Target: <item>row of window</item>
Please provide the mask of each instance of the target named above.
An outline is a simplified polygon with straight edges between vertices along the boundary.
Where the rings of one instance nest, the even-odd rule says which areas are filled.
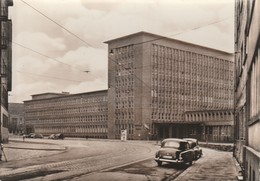
[[[65,134],[74,133],[106,133],[108,132],[107,125],[88,125],[84,126],[64,126],[54,127],[50,127],[42,126],[44,127],[36,126],[35,128],[35,132],[38,132],[43,134],[52,133],[61,133]]]
[[[40,124],[45,123],[49,124],[56,123],[73,123],[90,122],[106,122],[108,119],[108,115],[89,115],[87,116],[78,116],[63,118],[37,118],[39,119],[26,118],[26,122],[32,124]]]
[[[107,96],[105,95],[99,95],[97,96],[82,97],[72,98],[62,98],[58,100],[50,100],[38,102],[34,102],[26,103],[25,107],[27,108],[25,109],[43,108],[52,108],[59,107],[59,108],[64,106],[69,107],[77,105],[81,105],[85,103],[92,104],[92,103],[96,103],[107,102]]]
[[[232,65],[234,64],[230,64],[231,67],[226,67],[220,64],[219,66],[211,66],[210,64],[204,65],[200,65],[197,63],[188,63],[180,62],[177,60],[170,60],[173,62],[166,63],[162,63],[159,61],[164,59],[158,59],[158,57],[153,57],[151,66],[152,68],[152,69],[160,71],[161,70],[172,71],[181,70],[186,72],[187,73],[195,72],[196,73],[200,73],[195,71],[202,70],[203,72],[203,73],[207,74],[207,70],[211,70],[215,77],[216,76],[217,76],[219,72],[233,73],[235,71],[231,68],[233,67]],[[198,61],[200,60],[197,60],[194,62]]]
[[[48,109],[40,111],[31,110],[27,110],[26,113],[27,117],[31,117],[38,116],[38,117],[43,116],[62,115],[67,115],[81,113],[89,113],[100,112],[104,112],[108,111],[108,109],[107,105],[103,105],[95,106],[93,104],[91,108],[91,106],[78,108],[62,109]]]
[[[187,61],[188,63],[195,62],[200,65],[208,65],[212,67],[223,67],[223,68],[232,66],[233,63],[230,61],[214,57],[201,54],[188,51],[181,50],[173,48],[155,44],[153,44],[153,56],[156,57],[162,57],[157,59],[165,64],[170,64],[172,59],[182,61]]]

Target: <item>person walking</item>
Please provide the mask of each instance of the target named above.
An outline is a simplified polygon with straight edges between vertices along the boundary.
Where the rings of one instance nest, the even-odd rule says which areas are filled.
[[[7,162],[7,158],[3,149],[3,145],[0,141],[0,161],[2,161],[2,154],[3,154],[6,162]]]
[[[0,161],[2,161],[2,157],[3,145],[1,141],[0,142]]]

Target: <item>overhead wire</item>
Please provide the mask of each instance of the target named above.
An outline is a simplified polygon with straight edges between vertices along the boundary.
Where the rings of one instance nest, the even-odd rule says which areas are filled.
[[[49,76],[38,74],[28,72],[17,70],[16,71],[20,73],[24,73],[32,75],[34,75],[47,78],[55,79],[67,81],[78,82],[84,82],[82,81],[74,80],[62,78],[57,77]]]
[[[33,6],[23,0],[21,0],[22,2],[49,20],[54,23],[61,28],[78,39],[82,42],[89,46],[94,48],[95,47],[77,35],[60,24]],[[203,27],[208,26],[219,23],[225,21],[230,18],[227,18],[220,20],[204,25],[199,26],[191,29],[170,35],[166,37],[167,36],[164,36],[150,40],[133,44],[134,45],[144,44],[147,43],[159,40],[168,38],[172,36],[176,36],[180,34],[182,34],[186,32],[191,31],[202,28]],[[109,57],[109,61],[110,60],[118,65],[123,67],[126,70],[128,70],[128,68],[123,66],[123,65],[119,63],[115,60],[113,58]],[[134,76],[146,86],[151,89],[151,87],[147,84],[140,78],[136,75],[134,73]],[[56,61],[58,61],[48,56],[42,54],[31,49],[31,50],[32,51],[46,57]],[[20,45],[21,46],[25,48],[25,47],[26,46]],[[31,48],[26,47],[28,49],[30,49]],[[17,42],[16,44],[18,44]],[[59,60],[58,62],[60,62]],[[61,63],[63,63],[62,61]]]
[[[73,66],[69,64],[68,64],[56,59],[42,53],[33,49],[19,43],[12,41],[12,43],[18,46],[28,50],[35,53],[47,58],[50,60],[55,61],[64,65],[69,66],[69,67],[77,70],[86,74],[86,73],[94,78],[100,78],[98,77],[97,77],[90,73],[87,72],[89,71],[84,71]],[[84,82],[82,81],[81,81],[79,82]]]
[[[43,16],[58,26],[64,30],[78,39],[82,42],[91,47],[95,47],[89,43],[88,42],[84,40],[80,37],[71,31],[60,24],[51,18],[40,11],[33,6],[23,0],[19,0],[21,1],[28,6]]]
[[[170,37],[175,36],[191,31],[198,29],[203,28],[207,26],[214,25],[212,24],[217,24],[219,23],[227,20],[231,18],[229,17],[225,18],[211,23],[205,25],[201,25],[197,27],[190,29],[180,32],[170,35],[166,36],[168,37],[164,36],[157,38],[141,42],[137,43],[132,44],[135,45],[143,44],[159,40],[164,39],[166,39]]]

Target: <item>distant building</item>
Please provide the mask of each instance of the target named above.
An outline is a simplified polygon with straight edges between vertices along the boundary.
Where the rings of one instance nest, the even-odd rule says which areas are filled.
[[[120,138],[121,130],[128,130],[128,139],[160,139],[170,137],[193,137],[205,141],[213,141],[217,142],[222,141],[229,142],[233,141],[233,105],[234,95],[233,91],[234,85],[234,68],[233,55],[229,53],[181,41],[145,32],[141,32],[107,41],[109,54],[108,61],[109,74],[108,79],[108,138]]]
[[[25,128],[24,119],[24,104],[22,103],[10,103],[8,104],[9,116],[9,120],[8,127],[9,133],[17,134],[22,133],[24,133]]]
[[[235,126],[235,147],[234,154],[244,170],[244,180],[254,181],[255,180],[260,180],[260,15],[260,1],[252,0],[253,1],[241,0],[236,0],[235,7],[235,74],[235,120],[234,118]]]
[[[24,101],[25,107],[25,116],[26,132],[27,134],[33,132],[42,134],[46,136],[51,134],[62,133],[66,136],[74,137],[107,138],[107,109],[107,90],[98,91],[85,93],[76,94],[60,93],[62,94],[54,93],[46,93],[42,94],[32,95],[32,100]]]
[[[0,140],[7,142],[8,140],[8,91],[11,91],[12,87],[12,33],[12,22],[8,17],[9,13],[9,7],[14,5],[12,0],[0,0],[0,33],[0,43],[1,41],[0,50],[0,71],[1,69],[0,76],[0,101],[1,99],[0,108]]]

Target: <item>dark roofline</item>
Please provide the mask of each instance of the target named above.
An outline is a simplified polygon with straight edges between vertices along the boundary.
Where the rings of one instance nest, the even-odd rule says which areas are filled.
[[[7,104],[12,104],[15,105],[13,104],[22,105],[25,103],[18,103],[10,102]]]
[[[62,94],[61,96],[49,98],[40,99],[30,100],[23,101],[24,103],[27,102],[31,102],[35,101],[44,100],[57,99],[67,97],[71,97],[80,95],[89,94],[97,93],[106,92],[109,90],[107,89],[103,89],[105,90],[99,90],[95,91],[87,92],[72,94]],[[36,94],[39,95],[44,95],[45,93],[41,94]]]
[[[50,94],[59,95],[68,95],[70,94],[59,93],[49,92],[45,92],[47,93],[34,94],[30,96],[37,96]]]
[[[158,37],[159,38],[154,39],[154,40],[155,41],[163,39],[168,39],[166,40],[174,41],[190,45],[200,47],[202,48],[211,50],[216,51],[223,53],[225,53],[229,55],[233,55],[234,53],[227,52],[225,51],[212,48],[196,44],[180,40],[171,38],[169,37],[159,35],[143,31],[141,31],[136,33],[135,33],[124,36],[117,38],[106,41],[104,43],[108,44],[114,41],[117,41],[118,40],[127,38],[141,34],[142,34],[146,35],[145,34]],[[141,43],[137,43],[140,44],[145,43],[143,42],[139,42]],[[151,41],[149,42],[152,42],[153,40]]]

